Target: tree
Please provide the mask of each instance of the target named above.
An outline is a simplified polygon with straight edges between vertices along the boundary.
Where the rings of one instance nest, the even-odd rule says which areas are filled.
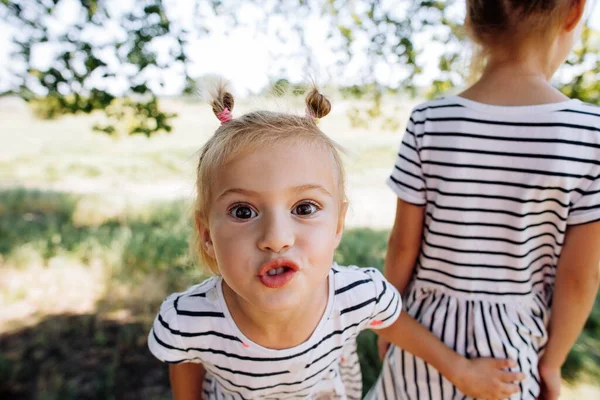
[[[194,23],[185,22],[175,14],[175,0],[137,0],[131,10],[115,8],[116,0],[0,0],[0,18],[15,29],[14,77],[7,90],[18,94],[33,104],[42,117],[51,118],[66,114],[85,113],[103,109],[109,121],[94,128],[111,135],[124,130],[130,134],[143,134],[149,136],[157,132],[171,130],[171,120],[175,115],[162,111],[158,99],[165,71],[175,71],[180,79],[181,92],[188,95],[196,90],[195,82],[189,71],[188,43],[190,38],[206,34],[211,21],[221,17],[230,27],[240,23],[240,4],[253,5],[264,10],[265,21],[254,28],[265,29],[273,18],[284,17],[287,29],[295,33],[304,49],[306,66],[310,67],[313,55],[306,44],[307,18],[317,12],[329,25],[327,41],[338,56],[337,70],[341,71],[354,57],[361,56],[367,59],[364,69],[357,74],[357,82],[343,91],[347,95],[369,97],[373,100],[373,107],[367,110],[354,110],[356,120],[378,116],[381,98],[386,91],[417,93],[420,89],[416,83],[424,73],[424,61],[418,57],[423,50],[418,38],[426,37],[428,43],[442,44],[444,51],[439,60],[437,77],[430,84],[429,95],[433,96],[465,81],[468,70],[464,55],[465,35],[461,28],[463,3],[456,0],[438,1],[417,1],[405,0],[385,3],[378,0],[247,0],[241,3],[237,0],[191,0],[186,3]],[[584,31],[582,48],[571,58],[569,68],[577,77],[562,88],[565,93],[595,103],[600,102],[597,76],[600,69],[600,55],[598,33],[588,28]],[[402,75],[392,82],[381,82],[376,79],[375,69],[382,65],[402,65]],[[45,45],[54,49],[49,67],[37,68],[33,63],[33,50]],[[78,9],[71,22],[56,27],[61,8]],[[167,43],[168,54],[157,54],[156,42]],[[111,36],[105,32],[117,32]]]
[[[192,86],[187,69],[187,59],[185,51],[186,30],[169,19],[162,0],[147,0],[142,7],[120,13],[111,8],[109,2],[98,0],[80,0],[74,21],[66,26],[57,27],[57,14],[62,1],[56,0],[1,0],[0,16],[17,29],[14,40],[18,50],[12,60],[22,67],[15,69],[15,82],[11,90],[37,105],[37,111],[42,117],[51,118],[66,114],[89,113],[98,110],[104,110],[109,118],[109,123],[94,128],[112,135],[116,132],[115,121],[127,121],[128,133],[149,135],[159,131],[171,132],[170,119],[175,116],[160,109],[156,92],[161,85],[160,72],[179,65],[183,68],[183,76],[188,88]],[[42,70],[32,65],[33,49],[43,45],[56,47],[49,66]],[[169,59],[159,60],[151,44],[158,40],[171,40]],[[102,37],[103,31],[111,28],[117,30],[117,35]]]
[[[575,76],[573,81],[562,85],[561,89],[567,96],[600,105],[600,32],[592,30],[589,26],[585,26],[582,32],[582,36],[581,45],[576,48],[571,57],[567,62]]]

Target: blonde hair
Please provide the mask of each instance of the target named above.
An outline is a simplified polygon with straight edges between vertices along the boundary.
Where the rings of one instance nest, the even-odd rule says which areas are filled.
[[[216,171],[232,159],[247,151],[291,141],[300,141],[314,145],[329,152],[334,163],[338,179],[338,192],[340,196],[340,202],[346,201],[345,186],[345,177],[342,160],[339,153],[340,147],[317,127],[318,119],[326,116],[331,111],[331,104],[327,98],[319,93],[318,89],[313,86],[306,96],[306,115],[302,116],[285,113],[266,111],[254,111],[232,119],[222,119],[223,113],[231,113],[234,106],[234,98],[227,90],[225,84],[221,82],[212,95],[212,108],[214,113],[223,123],[201,149],[197,170],[195,215],[206,227],[213,193],[211,185]],[[218,274],[218,268],[214,259],[207,253],[202,245],[198,224],[196,224],[194,245],[200,262],[214,274]]]
[[[539,39],[552,36],[558,31],[561,21],[565,18],[572,0],[466,0],[467,8],[465,26],[467,35],[474,41],[475,45],[470,64],[470,73],[467,80],[471,85],[478,80],[485,68],[491,53],[497,49],[513,51],[514,47],[531,39]]]
[[[490,49],[498,46],[511,45],[534,36],[542,37],[554,33],[558,28],[561,22],[565,17],[573,0],[467,0],[466,26],[468,35],[484,49]]]

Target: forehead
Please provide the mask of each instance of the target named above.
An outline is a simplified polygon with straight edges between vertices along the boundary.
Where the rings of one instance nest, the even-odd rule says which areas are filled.
[[[288,140],[244,150],[233,156],[216,171],[213,183],[213,192],[215,196],[233,188],[245,189],[261,193],[272,194],[287,191],[295,187],[310,185],[317,185],[321,186],[334,196],[339,196],[339,169],[331,152],[325,145],[299,140]]]

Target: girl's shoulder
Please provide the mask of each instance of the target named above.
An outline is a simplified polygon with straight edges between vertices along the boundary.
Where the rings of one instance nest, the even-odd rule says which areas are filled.
[[[430,109],[445,108],[460,107],[464,106],[459,100],[458,96],[449,95],[447,96],[442,96],[438,97],[419,103],[413,107],[413,112],[421,112]]]
[[[596,126],[600,128],[600,105],[593,104],[579,101],[573,101],[572,106],[562,112],[573,113],[575,118],[582,117],[593,123],[595,122]]]
[[[413,108],[409,120],[408,126],[412,132],[424,130],[427,122],[435,124],[446,124],[450,123],[466,125],[473,124],[484,124],[487,130],[504,131],[507,126],[521,126],[533,131],[548,132],[552,135],[561,135],[567,130],[578,132],[587,131],[582,139],[596,143],[600,143],[600,106],[586,103],[576,99],[569,99],[554,103],[518,106],[502,106],[482,103],[454,95],[450,95],[421,103]]]
[[[446,96],[440,97],[434,99],[419,103],[412,108],[411,112],[411,116],[414,118],[424,117],[429,114],[430,114],[432,110],[448,110],[461,108],[465,108],[465,105],[460,103],[459,99],[456,99],[457,96]]]
[[[334,282],[335,290],[339,292],[342,289],[348,285],[352,285],[356,287],[364,285],[368,283],[372,284],[377,281],[385,280],[382,274],[375,268],[364,268],[353,265],[345,266],[341,266],[334,262],[332,269],[335,280]]]
[[[387,282],[380,271],[375,268],[363,268],[355,266],[340,266],[334,263],[332,268],[334,280],[333,287],[336,300],[336,304],[342,307],[346,306],[350,306],[357,301],[362,302],[366,299],[375,296]]]
[[[490,117],[493,115],[510,119],[525,117],[531,119],[548,119],[579,120],[583,118],[587,121],[597,125],[600,121],[600,106],[594,104],[583,102],[577,99],[569,99],[562,101],[553,103],[533,105],[509,106],[504,106],[488,104],[479,102],[455,95],[449,95],[418,104],[412,110],[413,116],[423,116],[437,114],[477,113],[486,114]]]
[[[156,317],[148,337],[148,345],[151,352],[161,361],[173,363],[188,361],[195,362],[199,360],[199,354],[190,355],[189,349],[210,349],[215,340],[222,336],[228,337],[222,332],[227,331],[229,325],[222,322],[225,317],[215,289],[220,279],[215,277],[193,286],[182,292],[174,293],[170,295],[164,300]]]
[[[221,316],[220,303],[218,302],[217,285],[220,281],[220,277],[211,277],[200,283],[192,286],[182,292],[171,293],[163,302],[160,307],[159,316],[166,320],[174,321],[184,316],[188,320],[192,317],[200,318],[207,317]]]
[[[378,329],[387,327],[397,319],[401,309],[401,299],[399,294],[392,284],[391,285],[377,268],[361,268],[354,266],[345,267],[334,264],[333,268],[335,305],[345,325],[357,325],[362,329],[368,326],[372,329]]]

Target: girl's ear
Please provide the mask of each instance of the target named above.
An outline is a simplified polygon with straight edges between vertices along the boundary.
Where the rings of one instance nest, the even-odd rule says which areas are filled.
[[[348,202],[344,201],[340,207],[340,208],[336,230],[336,237],[335,235],[336,243],[336,247],[338,246],[341,240],[344,228],[345,219],[348,208]]]
[[[199,244],[202,248],[208,255],[214,259],[215,255],[213,243],[211,237],[210,232],[207,225],[203,220],[199,214],[200,213],[195,213],[195,221],[198,232]]]
[[[587,1],[585,0],[572,0],[569,12],[563,26],[564,31],[570,32],[576,29],[579,25],[584,15]]]

